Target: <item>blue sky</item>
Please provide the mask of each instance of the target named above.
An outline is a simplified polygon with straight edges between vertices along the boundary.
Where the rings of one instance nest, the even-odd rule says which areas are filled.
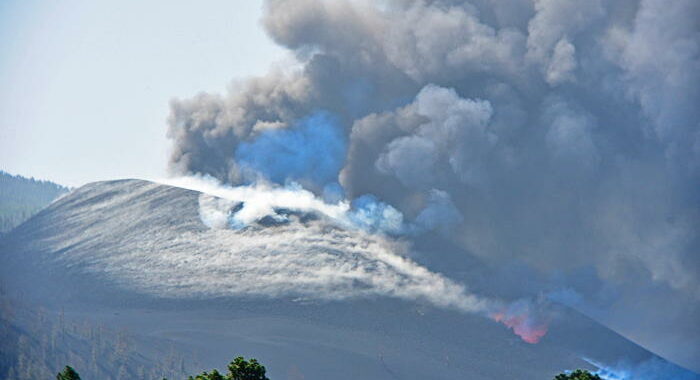
[[[0,4],[0,168],[13,173],[47,179],[73,186],[96,180],[127,177],[151,178],[164,176],[168,151],[166,119],[169,111],[168,102],[173,97],[189,97],[201,91],[223,92],[231,80],[264,74],[272,63],[285,57],[285,52],[268,38],[259,23],[262,0],[163,1],[159,0],[117,2],[68,0],[64,1],[5,1]]]

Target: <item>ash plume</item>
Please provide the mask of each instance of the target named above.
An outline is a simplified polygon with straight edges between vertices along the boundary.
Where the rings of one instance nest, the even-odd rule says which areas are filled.
[[[399,231],[409,240],[416,234],[438,234],[446,243],[460,248],[457,257],[475,257],[493,267],[523,266],[529,270],[532,294],[566,288],[580,295],[579,309],[643,345],[698,370],[700,333],[695,322],[700,316],[700,193],[700,3],[693,0],[566,1],[562,0],[396,0],[384,1],[268,0],[262,22],[271,38],[294,54],[300,67],[251,79],[232,88],[229,94],[206,94],[172,101],[168,128],[174,147],[170,163],[173,173],[207,175],[234,186],[262,181],[284,185],[294,180],[313,193],[361,203],[370,197],[402,214],[402,225],[421,226],[413,232]],[[524,287],[503,275],[503,294],[518,298]]]
[[[242,295],[303,297],[308,299],[335,300],[380,296],[425,302],[437,307],[482,315],[503,324],[528,343],[535,344],[547,333],[549,321],[553,315],[542,303],[523,298],[512,303],[496,298],[477,295],[462,285],[411,260],[409,253],[410,246],[404,241],[394,239],[388,234],[399,234],[407,231],[414,232],[422,226],[406,225],[401,214],[390,206],[368,198],[359,204],[342,202],[330,205],[298,185],[283,187],[261,183],[249,186],[225,187],[212,178],[182,177],[163,180],[167,184],[200,192],[199,201],[199,217],[210,229],[205,240],[225,242],[216,250],[224,253],[191,264],[188,272],[167,271],[178,261],[186,261],[186,256],[169,253],[151,257],[151,265],[169,278],[166,282],[150,276],[147,280],[139,277],[131,279],[140,290],[172,297]],[[203,275],[217,267],[225,267],[234,274],[214,281]],[[180,282],[188,285],[172,289],[169,284]],[[200,272],[205,280],[193,279],[191,274]],[[130,276],[125,273],[110,273],[118,277]]]

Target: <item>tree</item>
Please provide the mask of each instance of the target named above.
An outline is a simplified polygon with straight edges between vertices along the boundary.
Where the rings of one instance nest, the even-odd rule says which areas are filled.
[[[229,372],[228,377],[232,380],[269,380],[266,376],[266,371],[265,367],[258,363],[257,359],[251,359],[247,362],[244,358],[239,356],[234,359],[228,366]]]
[[[193,378],[191,375],[188,379],[189,380],[226,380],[228,379],[224,377],[215,369],[210,373],[204,372],[201,374]]]
[[[239,356],[229,363],[228,368],[228,372],[226,376],[221,375],[215,368],[211,373],[205,372],[194,377],[190,376],[187,380],[271,380],[266,375],[266,368],[255,359],[246,360],[242,357]]]
[[[591,373],[585,370],[578,369],[567,374],[567,373],[560,374],[555,377],[554,380],[604,380],[600,376]]]
[[[80,376],[79,375],[72,367],[68,366],[66,366],[63,371],[57,374],[56,379],[59,380],[81,380]]]

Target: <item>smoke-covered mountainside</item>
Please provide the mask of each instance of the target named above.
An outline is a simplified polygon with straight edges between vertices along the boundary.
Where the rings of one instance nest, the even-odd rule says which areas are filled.
[[[555,291],[563,301],[655,351],[700,372],[700,192],[700,0],[633,0],[610,1],[535,0],[265,0],[261,23],[272,40],[294,57],[293,63],[270,69],[266,74],[233,83],[226,93],[208,92],[171,100],[168,135],[172,142],[169,170],[178,175],[210,176],[230,185],[252,185],[263,180],[283,186],[292,181],[318,195],[341,197],[352,203],[377,204],[374,210],[401,216],[411,227],[401,231],[399,223],[385,225],[405,238],[415,229],[442,234],[458,254],[445,254],[443,245],[433,246],[425,257],[451,273],[455,264],[468,273],[467,256],[476,256],[493,270],[489,276],[500,290],[530,297]],[[426,235],[414,234],[416,242],[424,240]]]
[[[183,379],[187,376],[184,371],[185,358],[174,351],[166,340],[149,340],[149,350],[135,350],[133,337],[126,329],[114,330],[102,323],[94,323],[84,318],[67,318],[64,310],[52,310],[36,305],[32,305],[10,297],[0,288],[0,363],[0,378],[8,380],[54,379],[57,371],[67,363],[79,368],[83,379],[100,379],[104,380],[121,379]]]
[[[0,234],[7,232],[18,225],[59,196],[67,192],[68,188],[62,186],[49,181],[37,180],[33,178],[26,178],[19,175],[12,175],[4,171],[0,170]]]
[[[351,212],[340,204],[316,203],[300,189],[289,190],[229,188],[216,196],[136,179],[88,184],[51,204],[0,240],[0,272],[7,295],[46,308],[48,317],[61,310],[60,317],[129,332],[132,354],[121,354],[123,367],[139,366],[141,374],[157,373],[163,362],[146,364],[146,358],[158,357],[169,346],[173,353],[183,353],[188,358],[178,366],[193,370],[215,367],[237,354],[255,357],[267,365],[271,379],[549,379],[562,370],[582,367],[612,371],[661,370],[678,378],[694,379],[698,376],[672,365],[589,318],[563,306],[502,298],[484,288],[471,292],[468,274],[458,279],[433,270],[408,246],[360,227],[366,215]],[[90,363],[90,344],[72,339],[84,348],[72,348],[70,339],[60,341],[75,363]],[[17,324],[5,323],[3,329],[18,329]],[[2,362],[6,363],[21,360],[16,355]],[[11,305],[3,314],[14,314]]]

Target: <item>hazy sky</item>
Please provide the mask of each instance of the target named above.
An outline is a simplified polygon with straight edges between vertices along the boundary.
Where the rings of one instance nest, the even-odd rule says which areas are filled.
[[[262,0],[152,1],[115,2],[99,1],[0,1],[0,169],[14,173],[46,179],[73,186],[96,180],[126,177],[152,178],[165,176],[168,142],[165,135],[169,100],[173,97],[189,97],[201,91],[222,92],[231,80],[266,73],[271,62],[281,59],[285,51],[272,43],[259,24]]]

